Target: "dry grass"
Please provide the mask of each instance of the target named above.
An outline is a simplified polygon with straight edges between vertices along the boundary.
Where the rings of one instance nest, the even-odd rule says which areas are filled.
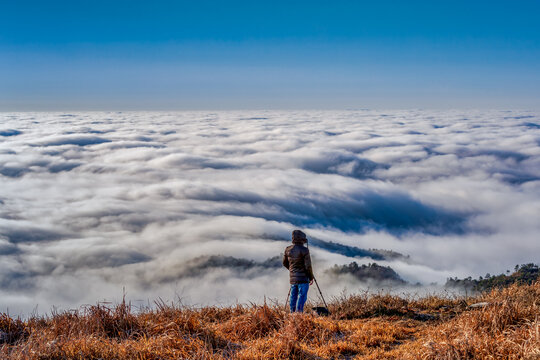
[[[373,295],[363,294],[335,299],[329,306],[333,316],[319,317],[312,314],[292,315],[285,312],[283,306],[256,305],[194,309],[181,306],[172,306],[159,302],[154,309],[134,312],[125,302],[113,307],[98,305],[74,311],[53,314],[48,317],[34,317],[24,321],[12,318],[5,314],[0,315],[0,358],[12,359],[339,359],[540,359],[539,311],[540,299],[540,282],[531,285],[513,286],[466,299],[429,296],[417,299],[410,299],[384,294]],[[488,306],[477,308],[467,307],[474,302],[488,302]]]

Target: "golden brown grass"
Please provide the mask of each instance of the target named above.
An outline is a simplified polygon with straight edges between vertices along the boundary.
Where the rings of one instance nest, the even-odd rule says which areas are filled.
[[[167,305],[160,301],[154,309],[134,312],[125,302],[113,307],[98,305],[52,315],[48,317],[34,317],[24,321],[12,318],[5,314],[0,315],[0,333],[1,337],[0,358],[15,359],[315,359],[540,359],[539,311],[540,301],[540,282],[530,285],[514,285],[506,289],[496,290],[467,299],[432,296],[410,299],[384,294],[373,295],[363,294],[335,299],[329,306],[333,316],[321,317],[312,314],[290,315],[279,305],[263,305],[193,308]],[[488,302],[487,306],[476,308],[467,306],[476,302]]]

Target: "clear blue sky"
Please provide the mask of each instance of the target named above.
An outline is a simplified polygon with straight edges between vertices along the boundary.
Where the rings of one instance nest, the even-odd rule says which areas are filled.
[[[511,108],[540,109],[540,1],[433,1],[315,1],[136,1],[85,1],[5,1],[0,5],[0,110],[246,109],[281,108]]]

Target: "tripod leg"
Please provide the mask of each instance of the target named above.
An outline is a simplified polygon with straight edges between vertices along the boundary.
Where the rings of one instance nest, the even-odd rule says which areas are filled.
[[[317,280],[314,277],[314,280],[320,295],[326,308],[328,308],[327,304],[326,303],[322,293],[318,284]]]
[[[289,299],[291,291],[291,287],[289,285],[289,289],[285,305],[286,310],[285,308],[286,311],[288,307],[289,309]]]

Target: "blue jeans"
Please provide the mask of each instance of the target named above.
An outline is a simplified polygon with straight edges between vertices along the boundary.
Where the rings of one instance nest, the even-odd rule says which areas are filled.
[[[290,309],[291,313],[296,311],[299,312],[303,312],[304,306],[307,299],[307,295],[309,287],[309,283],[303,283],[301,284],[291,284],[290,305]]]

